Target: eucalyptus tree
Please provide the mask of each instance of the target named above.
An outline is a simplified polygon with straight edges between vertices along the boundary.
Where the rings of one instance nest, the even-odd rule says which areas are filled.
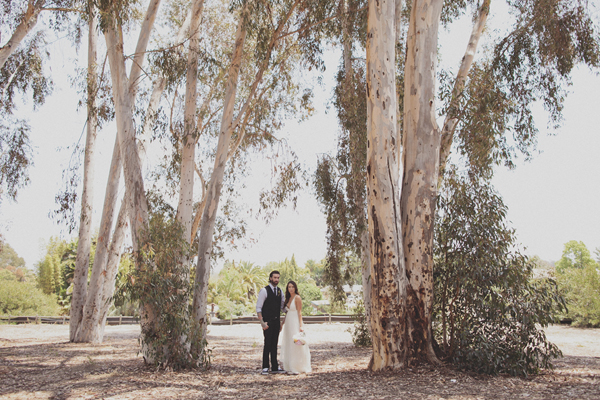
[[[366,190],[364,178],[366,173],[366,97],[365,66],[364,59],[357,56],[364,50],[366,34],[366,1],[341,1],[339,7],[339,17],[334,20],[333,38],[339,40],[342,51],[342,61],[339,68],[334,95],[334,103],[340,128],[338,139],[338,148],[335,157],[325,156],[320,158],[315,176],[316,193],[327,217],[327,232],[328,248],[325,280],[334,290],[336,297],[343,297],[342,284],[349,281],[352,274],[351,268],[346,268],[344,273],[342,266],[353,265],[349,261],[353,253],[359,255],[362,262],[363,292],[366,312],[369,313],[370,295],[369,288],[370,264],[366,208]]]
[[[104,291],[104,281],[111,282],[105,269],[106,254],[110,242],[108,237],[114,214],[114,204],[119,177],[115,176],[123,165],[126,188],[125,201],[131,225],[134,250],[138,249],[141,234],[148,222],[147,206],[140,162],[135,136],[133,116],[133,107],[146,50],[160,1],[152,0],[149,4],[138,39],[130,74],[127,76],[125,63],[123,29],[123,25],[130,11],[125,4],[103,4],[99,11],[101,17],[100,25],[106,39],[108,60],[110,66],[113,96],[117,126],[117,135],[111,168],[112,173],[108,182],[99,240],[102,244],[102,258],[92,270],[90,293],[85,293],[87,272],[82,272],[85,267],[82,263],[77,265],[75,282],[78,288],[74,295],[77,300],[76,306],[71,309],[72,320],[70,330],[71,341],[102,341],[103,319],[99,319],[102,295]],[[156,310],[147,310],[143,315],[145,323],[154,317]]]
[[[437,219],[435,230],[435,270],[434,329],[440,358],[450,361],[462,368],[491,374],[506,373],[525,376],[537,372],[542,368],[551,368],[551,360],[561,354],[557,346],[549,342],[543,328],[557,321],[556,312],[564,311],[565,301],[561,296],[555,281],[549,277],[535,277],[533,273],[534,261],[521,253],[514,231],[506,221],[507,207],[487,179],[461,164],[462,174],[454,164],[444,177],[438,198]]]
[[[0,28],[3,35],[10,37],[0,48],[0,69],[4,66],[8,59],[14,52],[18,50],[26,36],[35,30],[40,14],[44,11],[53,12],[54,14],[51,18],[51,24],[57,27],[64,21],[66,13],[75,11],[80,12],[81,3],[77,0],[4,0],[0,3],[3,11],[0,17]]]
[[[432,346],[431,313],[433,290],[433,232],[438,185],[452,150],[467,159],[471,168],[490,174],[494,165],[503,164],[510,166],[519,152],[530,158],[535,146],[536,129],[531,113],[531,105],[538,100],[542,101],[549,112],[552,124],[559,123],[565,86],[569,84],[569,75],[575,64],[582,63],[594,67],[599,62],[595,28],[588,9],[577,1],[524,1],[509,4],[514,10],[510,28],[503,36],[490,36],[490,49],[481,62],[475,64],[474,60],[492,2],[415,1],[407,5],[409,19],[406,52],[398,45],[400,66],[394,72],[398,77],[399,116],[397,122],[402,133],[402,147],[396,144],[395,151],[389,146],[384,150],[389,158],[393,151],[401,153],[402,187],[395,194],[400,197],[401,237],[406,266],[388,267],[388,273],[393,274],[393,268],[398,268],[406,278],[406,299],[400,294],[394,301],[403,304],[399,317],[404,317],[406,324],[400,329],[399,340],[407,337],[406,354],[372,366],[376,369],[400,367],[411,360],[437,362]],[[323,160],[317,181],[334,227],[342,232],[338,236],[357,231],[350,221],[360,221],[351,211],[353,205],[348,188],[345,196],[340,194],[340,181],[351,178],[350,168],[344,167],[335,175],[334,169],[360,154],[361,148],[344,151],[353,137],[341,135],[337,163]],[[473,12],[473,29],[456,76],[442,70],[440,91],[436,93],[437,67],[437,40],[440,22],[449,23],[470,8]],[[364,107],[357,101],[341,104],[341,115],[359,116]],[[437,126],[438,113],[434,105],[438,96],[443,101],[442,114],[446,120],[441,128]],[[376,266],[372,265],[370,279],[374,279]],[[381,118],[384,114],[377,112],[369,118]],[[367,38],[371,40],[376,33],[369,31]],[[372,296],[374,302],[380,301],[382,296]],[[362,126],[369,127],[374,123],[370,120]],[[371,214],[373,203],[369,203],[367,210]],[[389,9],[388,24],[393,23]],[[373,93],[367,83],[367,95]],[[371,262],[383,260],[372,256]],[[381,350],[375,342],[374,352]],[[368,79],[375,77],[366,70]],[[375,3],[379,7],[388,6],[383,3]]]
[[[525,1],[514,5],[515,17],[514,24],[505,36],[496,39],[491,55],[479,65],[472,62],[491,2],[483,1],[475,14],[474,27],[457,75],[453,78],[452,91],[448,90],[445,123],[441,130],[436,121],[434,81],[436,55],[422,61],[421,68],[426,68],[427,74],[422,70],[411,79],[410,72],[411,43],[409,39],[405,75],[403,149],[404,159],[404,172],[402,198],[402,220],[405,237],[404,244],[413,297],[409,297],[409,309],[418,310],[415,314],[417,324],[412,342],[417,345],[411,350],[417,358],[433,360],[431,324],[431,309],[433,298],[433,237],[437,191],[441,170],[445,167],[455,133],[459,135],[456,146],[475,171],[490,176],[494,165],[501,163],[510,166],[518,151],[530,157],[535,145],[537,133],[531,111],[532,103],[537,100],[543,102],[549,113],[551,124],[559,122],[564,92],[563,87],[569,84],[569,73],[577,63],[598,67],[598,45],[589,11],[576,1]],[[411,104],[411,96],[430,73],[430,88]],[[434,24],[426,30],[415,27],[422,32],[431,32],[431,43],[438,34],[438,26]],[[429,21],[426,14],[414,21]],[[417,54],[423,55],[424,43]],[[434,47],[430,53],[435,54],[438,50]],[[433,18],[440,20],[441,12]]]
[[[88,51],[86,88],[87,102],[86,100],[87,110],[85,153],[84,159],[80,217],[76,265],[73,280],[74,287],[70,314],[70,338],[74,341],[83,310],[83,306],[86,299],[88,273],[90,261],[92,212],[93,208],[93,191],[95,147],[97,132],[97,103],[98,73],[97,68],[98,30],[98,20],[97,11],[91,2],[88,6]]]
[[[234,46],[227,76],[227,81],[214,167],[208,184],[200,227],[193,307],[194,318],[203,330],[206,311],[208,284],[214,229],[228,155],[235,153],[246,137],[252,140],[247,134],[248,129],[261,130],[260,125],[265,123],[266,117],[261,115],[270,103],[278,106],[268,112],[272,118],[277,116],[281,106],[274,101],[282,98],[282,94],[286,94],[283,77],[289,75],[288,70],[293,70],[294,62],[302,62],[309,65],[318,66],[319,30],[308,30],[330,16],[331,10],[326,7],[311,8],[311,4],[295,0],[275,4],[256,2],[247,2],[239,5],[240,13]],[[241,91],[243,95],[239,101],[239,112],[234,116],[236,100],[239,70],[244,51],[244,43],[248,40],[253,42],[252,50],[255,65],[251,65],[254,75]],[[291,182],[290,177],[295,175],[297,170],[293,162],[286,166],[282,175],[285,182]],[[308,102],[308,95],[300,94],[300,104]],[[266,204],[274,200],[267,195],[264,199]],[[237,138],[232,141],[235,132]],[[270,94],[274,98],[269,100]],[[299,54],[304,56],[301,60]],[[248,123],[253,119],[253,124]]]
[[[30,128],[27,120],[17,118],[13,115],[16,107],[15,101],[19,95],[31,95],[34,109],[40,106],[51,92],[52,80],[44,69],[44,63],[50,55],[45,48],[45,31],[37,26],[38,19],[43,10],[47,15],[48,26],[56,30],[62,30],[68,27],[70,11],[77,11],[78,2],[71,0],[36,0],[18,1],[5,0],[0,3],[0,60],[0,196],[6,195],[15,201],[18,190],[28,183],[28,171],[33,161],[33,154],[29,137]]]

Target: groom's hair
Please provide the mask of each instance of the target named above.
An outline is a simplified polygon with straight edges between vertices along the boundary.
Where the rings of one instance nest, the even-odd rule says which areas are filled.
[[[271,272],[270,273],[269,278],[272,278],[273,275],[276,274],[280,275],[280,272],[276,270],[275,270]]]

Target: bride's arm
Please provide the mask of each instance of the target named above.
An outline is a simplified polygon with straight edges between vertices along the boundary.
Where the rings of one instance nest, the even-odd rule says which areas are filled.
[[[302,310],[302,299],[299,297],[301,296],[296,296],[296,306],[298,314],[299,322],[299,329],[302,333],[303,329]]]

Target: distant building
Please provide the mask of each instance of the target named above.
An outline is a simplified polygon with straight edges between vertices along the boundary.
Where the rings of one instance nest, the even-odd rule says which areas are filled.
[[[345,307],[349,310],[353,309],[361,298],[362,296],[362,285],[343,285],[343,289],[346,295],[346,302]]]

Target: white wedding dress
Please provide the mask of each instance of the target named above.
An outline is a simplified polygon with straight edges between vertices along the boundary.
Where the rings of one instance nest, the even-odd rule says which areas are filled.
[[[291,305],[288,310],[282,332],[281,355],[284,370],[294,373],[304,373],[311,372],[311,357],[308,342],[304,345],[298,345],[294,343],[293,336],[299,333],[300,323],[296,306],[295,297],[290,301]]]

